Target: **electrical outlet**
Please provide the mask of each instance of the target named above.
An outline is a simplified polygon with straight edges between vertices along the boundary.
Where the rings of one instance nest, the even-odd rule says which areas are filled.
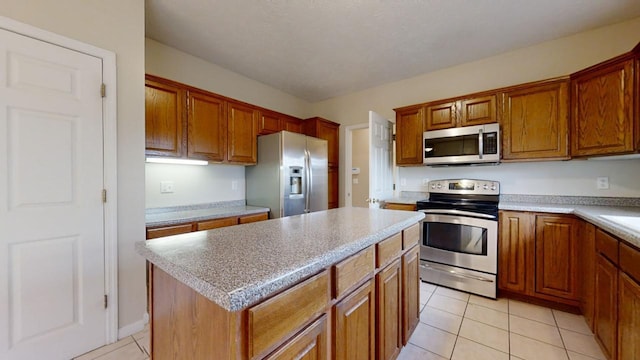
[[[422,186],[427,187],[429,182],[429,179],[427,178],[423,178],[422,181]]]
[[[174,182],[172,181],[161,181],[160,184],[160,193],[173,193],[174,191]]]
[[[401,178],[400,181],[400,185],[402,186],[406,186],[407,182],[407,179],[405,178]]]
[[[609,178],[607,177],[597,177],[597,189],[609,189]]]
[[[232,180],[231,185],[232,190],[238,190],[238,181],[236,180]]]

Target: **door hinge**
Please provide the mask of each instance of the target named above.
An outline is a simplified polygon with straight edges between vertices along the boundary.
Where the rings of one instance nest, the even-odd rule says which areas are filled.
[[[106,97],[106,85],[103,83],[102,82],[100,89],[101,97]]]
[[[396,185],[394,182],[393,187],[394,192],[396,189]]]
[[[107,309],[108,305],[108,297],[105,293],[104,298],[104,308]]]
[[[392,134],[392,141],[396,141],[396,134]]]
[[[108,190],[104,189],[102,191],[102,199],[103,203],[106,203],[107,201],[107,191]]]

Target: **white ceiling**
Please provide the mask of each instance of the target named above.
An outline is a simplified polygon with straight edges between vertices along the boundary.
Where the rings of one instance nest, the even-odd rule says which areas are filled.
[[[146,0],[146,36],[150,38],[301,98],[314,102],[467,62],[640,16],[640,1],[636,0],[177,0]]]

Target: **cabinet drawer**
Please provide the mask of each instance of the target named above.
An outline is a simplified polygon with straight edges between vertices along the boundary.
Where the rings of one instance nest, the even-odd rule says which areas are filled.
[[[394,203],[386,203],[384,207],[386,209],[395,210],[416,211],[416,205],[414,204]]]
[[[253,359],[274,348],[299,330],[305,325],[325,311],[330,298],[329,275],[327,271],[323,272],[253,307],[248,310],[248,320],[249,358]]]
[[[597,229],[595,239],[596,247],[596,251],[602,254],[607,258],[617,265],[618,263],[618,239],[599,229]]]
[[[320,319],[308,326],[274,353],[266,357],[265,360],[306,359],[328,359],[327,352],[327,315],[323,315]]]
[[[268,218],[268,214],[266,213],[259,213],[261,214],[256,214],[243,216],[238,219],[239,224],[243,224],[261,221],[269,219]]]
[[[186,233],[191,232],[193,228],[191,223],[187,224],[184,224],[152,229],[147,229],[146,234],[146,239],[153,239],[161,237]]]
[[[402,249],[405,250],[410,248],[415,245],[419,243],[420,231],[420,223],[417,223],[408,228],[403,231],[403,236]]]
[[[376,267],[381,268],[385,265],[393,260],[398,257],[402,249],[402,234],[398,233],[376,244]]]
[[[374,248],[371,246],[346,259],[334,266],[335,292],[335,298],[340,298],[367,276],[373,273],[374,267],[373,257],[374,255]]]
[[[230,217],[228,218],[215,219],[206,221],[198,222],[196,225],[196,231],[206,230],[224,227],[228,226],[237,225],[238,223],[238,217]]]
[[[620,243],[619,248],[619,256],[620,268],[625,272],[631,276],[635,281],[640,282],[640,251],[637,250],[623,243]]]

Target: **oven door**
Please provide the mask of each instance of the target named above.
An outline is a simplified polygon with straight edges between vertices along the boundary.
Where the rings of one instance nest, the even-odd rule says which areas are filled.
[[[450,265],[492,274],[497,274],[497,220],[482,219],[459,215],[427,214],[422,222],[421,232],[422,236],[420,253],[422,259],[438,263]]]

